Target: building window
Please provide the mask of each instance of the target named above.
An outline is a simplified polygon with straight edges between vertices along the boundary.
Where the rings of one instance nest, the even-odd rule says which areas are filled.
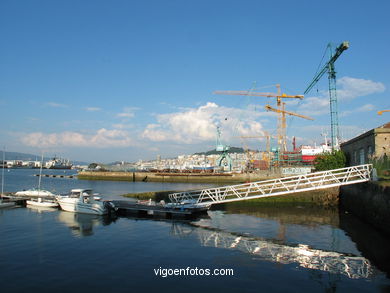
[[[357,151],[354,151],[353,161],[353,165],[356,165],[358,161],[357,158]]]
[[[359,164],[364,164],[365,162],[364,154],[364,150],[362,147],[359,152]]]
[[[367,155],[368,160],[371,160],[373,155],[372,148],[372,146],[368,146]]]

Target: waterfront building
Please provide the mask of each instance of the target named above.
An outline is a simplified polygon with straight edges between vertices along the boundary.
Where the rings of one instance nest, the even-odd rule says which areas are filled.
[[[340,145],[341,150],[346,154],[347,160],[347,164],[350,166],[364,164],[369,163],[370,159],[379,159],[385,156],[390,157],[390,122],[389,122],[379,127],[372,129],[350,140],[345,142]]]

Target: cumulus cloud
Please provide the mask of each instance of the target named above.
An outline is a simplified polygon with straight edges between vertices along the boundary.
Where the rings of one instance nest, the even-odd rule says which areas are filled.
[[[184,143],[195,143],[205,141],[214,140],[216,135],[216,125],[220,126],[223,132],[223,138],[229,139],[235,136],[244,135],[262,135],[262,125],[255,120],[265,113],[220,106],[209,101],[208,103],[197,108],[193,108],[183,109],[182,111],[168,114],[161,114],[156,116],[157,123],[149,124],[142,133],[142,137],[154,141],[174,141]]]
[[[21,142],[26,145],[34,147],[57,147],[61,146],[74,147],[102,148],[113,147],[125,147],[134,145],[134,141],[130,138],[130,134],[125,131],[116,129],[114,130],[110,130],[103,128],[97,131],[93,134],[85,134],[77,132],[67,131],[59,133],[48,133],[36,132],[25,135],[21,138]]]

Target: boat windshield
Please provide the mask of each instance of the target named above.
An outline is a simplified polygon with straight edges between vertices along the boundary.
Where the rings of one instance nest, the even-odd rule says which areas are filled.
[[[91,196],[92,194],[92,190],[72,190],[70,194],[70,197],[73,198],[77,198],[81,196],[85,197],[86,196]]]
[[[70,195],[71,198],[76,198],[80,196],[80,192],[71,192]]]

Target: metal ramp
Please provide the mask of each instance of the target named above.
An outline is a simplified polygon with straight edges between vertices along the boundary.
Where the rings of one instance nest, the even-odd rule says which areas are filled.
[[[344,168],[318,172],[302,175],[274,179],[229,186],[218,187],[200,190],[182,192],[169,194],[169,199],[173,204],[184,205],[195,207],[202,207],[222,203],[268,197],[291,194],[298,192],[308,191],[359,183],[369,181],[371,177],[372,165],[370,164],[361,165]]]

